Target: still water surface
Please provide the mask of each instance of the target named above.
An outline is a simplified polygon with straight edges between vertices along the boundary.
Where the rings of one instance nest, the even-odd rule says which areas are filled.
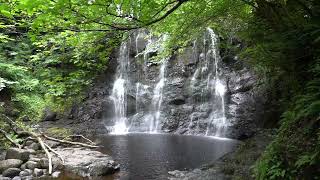
[[[158,180],[167,179],[168,175],[168,171],[177,170],[182,170],[196,168],[202,165],[212,162],[233,149],[237,142],[233,140],[199,136],[189,136],[166,134],[153,134],[133,133],[135,134],[119,135],[107,135],[98,137],[100,143],[103,147],[101,151],[110,155],[118,162],[121,164],[121,169],[117,174],[112,177],[105,177],[100,179],[141,180]]]

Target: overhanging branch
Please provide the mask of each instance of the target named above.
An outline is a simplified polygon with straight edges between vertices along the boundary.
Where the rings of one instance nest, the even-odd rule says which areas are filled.
[[[136,24],[131,25],[127,24],[120,24],[114,23],[112,24],[108,23],[95,19],[90,19],[83,14],[79,12],[71,7],[70,6],[70,10],[81,17],[82,17],[88,20],[88,22],[90,22],[98,24],[105,26],[107,26],[114,30],[126,31],[136,29],[142,28],[153,24],[158,22],[166,18],[167,17],[181,6],[181,5],[190,0],[175,0],[177,1],[170,2],[165,5],[162,9],[153,16],[154,17],[158,15],[165,9],[170,5],[176,3],[172,8],[167,11],[161,16],[153,20],[146,22],[144,22],[134,17],[133,17],[126,15],[117,15],[112,13],[108,11],[106,13],[111,16],[121,18],[130,18],[136,21],[138,23]],[[84,30],[85,31],[110,31],[108,30]],[[78,30],[78,31],[82,31],[82,30]]]

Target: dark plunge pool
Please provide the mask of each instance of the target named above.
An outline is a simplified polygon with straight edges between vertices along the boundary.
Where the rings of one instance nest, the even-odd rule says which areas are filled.
[[[101,151],[110,155],[121,164],[121,169],[117,174],[112,177],[101,178],[101,179],[146,180],[158,180],[167,179],[168,175],[168,171],[177,170],[182,170],[196,168],[207,163],[209,163],[217,159],[234,148],[233,147],[238,143],[233,140],[199,136],[188,136],[164,134],[136,134],[118,135],[107,135],[98,137],[100,143],[103,147]]]

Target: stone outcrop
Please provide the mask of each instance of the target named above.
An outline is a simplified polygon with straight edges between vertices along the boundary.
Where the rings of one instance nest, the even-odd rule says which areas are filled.
[[[210,52],[208,49],[201,53],[202,49],[209,48],[199,44],[197,53],[191,45],[175,53],[169,58],[165,71],[165,76],[166,80],[163,92],[163,99],[161,109],[160,124],[162,132],[169,132],[183,134],[205,134],[208,124],[208,119],[212,111],[212,98],[207,94],[202,92],[202,88],[206,85],[203,78],[196,79],[198,89],[190,90],[191,82],[199,64],[203,63],[205,54]],[[259,83],[259,77],[255,75],[249,65],[244,62],[227,49],[220,50],[221,57],[221,61],[219,65],[219,71],[222,83],[226,86],[225,101],[225,115],[229,124],[226,134],[223,136],[239,139],[244,139],[252,136],[257,128],[265,124],[266,117],[273,113],[270,109],[269,95]],[[151,110],[152,98],[153,90],[157,82],[159,74],[160,64],[151,60],[157,52],[151,51],[146,54],[140,53],[148,46],[144,36],[140,35],[131,38],[129,55],[130,63],[130,68],[128,75],[130,78],[130,84],[127,90],[127,113],[134,130],[146,130],[145,123],[149,117],[148,114]],[[117,56],[118,52],[115,52],[111,58],[108,69],[98,78],[94,86],[89,89],[86,100],[81,104],[75,105],[68,114],[69,119],[55,123],[56,126],[66,126],[72,128],[77,132],[86,133],[105,133],[109,130],[104,127],[112,123],[114,115],[114,107],[112,99],[110,99],[114,77],[117,65]],[[137,83],[143,84],[143,91],[138,92],[144,94],[137,100]],[[241,43],[234,42],[235,47],[241,48]]]

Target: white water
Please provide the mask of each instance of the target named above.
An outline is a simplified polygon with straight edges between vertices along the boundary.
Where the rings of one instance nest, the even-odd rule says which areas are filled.
[[[138,82],[136,84],[136,109],[137,113],[141,112],[143,109],[144,108],[140,106],[143,106],[141,105],[143,100],[142,100],[146,93],[147,93],[149,86],[142,84]]]
[[[114,103],[115,115],[113,119],[114,123],[114,125],[111,132],[113,134],[123,134],[128,133],[129,128],[127,126],[127,115],[126,117],[127,111],[127,100],[126,98],[127,94],[126,89],[127,91],[128,77],[128,73],[130,65],[129,58],[129,54],[128,47],[127,43],[122,43],[120,48],[120,52],[118,60],[119,64],[117,70],[116,79],[114,83],[111,96],[110,96]]]
[[[214,60],[213,66],[214,72],[214,76],[212,80],[211,79],[211,86],[214,87],[215,105],[220,105],[220,107],[214,106],[216,109],[213,110],[209,117],[210,121],[207,127],[206,135],[223,136],[228,125],[225,115],[225,102],[224,98],[226,90],[225,86],[220,78],[218,71],[219,67],[218,64],[220,63],[221,59],[220,54],[219,56],[218,42],[218,38],[217,36],[212,29],[208,28],[208,32],[211,39],[211,50],[210,48],[211,55]],[[212,90],[210,94],[213,94]],[[212,83],[213,80],[214,83]],[[214,131],[211,130],[214,129]]]
[[[128,106],[127,102],[128,88],[130,84],[130,77],[128,77],[128,73],[130,70],[130,62],[129,55],[130,47],[129,43],[123,43],[121,44],[119,56],[118,61],[119,64],[117,68],[116,79],[113,86],[112,93],[110,97],[112,99],[114,106],[114,111],[113,126],[109,129],[111,129],[111,134],[124,134],[129,133],[131,126],[134,122],[129,122],[130,118],[127,115],[127,110]],[[158,81],[153,90],[152,98],[152,102],[150,107],[149,112],[141,117],[147,124],[149,133],[156,133],[158,132],[161,116],[161,107],[163,99],[163,89],[166,81],[165,76],[166,60],[164,60],[161,65],[159,71]],[[136,59],[139,55],[143,55],[144,62],[143,63],[143,69],[145,74],[148,67],[147,68],[147,63],[149,60],[149,55],[150,53],[159,51],[161,48],[161,44],[164,38],[162,38],[159,40],[154,40],[148,36],[146,48],[143,52],[139,52],[138,47],[138,39],[141,34],[140,31],[135,39],[135,43]],[[148,91],[149,86],[145,85],[140,82],[135,82],[135,106],[137,112],[135,116],[139,116],[139,113],[143,112],[142,102],[146,95]]]
[[[150,122],[149,131],[151,133],[157,133],[160,120],[161,112],[161,107],[163,99],[163,87],[164,89],[166,79],[165,78],[166,60],[164,60],[161,65],[160,70],[158,82],[155,87],[153,91],[152,104],[152,115],[153,119],[151,123]]]
[[[193,43],[193,58],[199,57],[199,61],[196,69],[190,80],[190,89],[193,94],[199,93],[200,97],[197,96],[193,98],[193,104],[201,103],[198,108],[202,109],[208,106],[208,97],[211,104],[211,112],[206,119],[194,119],[199,115],[195,113],[192,113],[189,118],[190,118],[188,129],[189,134],[200,133],[200,120],[207,122],[206,125],[207,126],[205,134],[207,136],[214,136],[223,137],[228,123],[225,116],[225,95],[226,89],[222,77],[219,73],[219,66],[221,59],[219,54],[218,43],[218,38],[215,34],[212,29],[208,28],[207,31],[207,35],[204,36],[203,43],[200,54],[198,54],[197,47],[201,47],[195,43],[198,43],[196,42]]]

